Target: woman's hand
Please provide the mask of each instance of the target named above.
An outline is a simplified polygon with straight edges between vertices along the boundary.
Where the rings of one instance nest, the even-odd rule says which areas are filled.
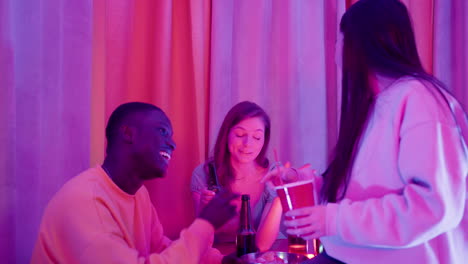
[[[306,240],[318,238],[326,235],[326,206],[322,205],[317,205],[319,206],[306,207],[293,210],[290,211],[285,214],[285,219],[284,224],[287,228],[287,233],[291,235],[295,235],[300,237]]]
[[[301,167],[297,169],[299,178],[299,180],[310,180],[314,179],[317,174],[317,170],[313,169],[311,165],[312,164],[306,164]]]
[[[205,189],[201,191],[200,196],[200,200],[201,206],[202,208],[212,200],[216,194],[216,193],[210,190],[206,189]]]
[[[312,168],[310,164],[306,164],[301,167],[297,169],[291,167],[288,161],[284,166],[279,164],[271,169],[261,180],[262,183],[266,183],[270,185],[276,186],[298,181],[313,179],[317,171]]]
[[[286,183],[297,181],[298,177],[297,170],[293,168],[290,167],[290,163],[288,162],[283,166],[281,163],[275,164],[265,176],[261,179],[261,183],[265,183],[269,185],[272,187],[282,185]]]

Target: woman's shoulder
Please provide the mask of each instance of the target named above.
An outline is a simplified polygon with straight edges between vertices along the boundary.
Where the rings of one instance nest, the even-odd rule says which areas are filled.
[[[439,104],[441,100],[444,102],[447,100],[452,100],[453,98],[445,89],[434,83],[430,81],[410,76],[406,76],[398,79],[387,89],[381,93],[380,97],[393,97],[397,99],[404,100],[413,100],[416,102],[427,104]]]
[[[435,88],[434,85],[429,83],[430,82],[423,81],[417,78],[409,76],[405,76],[397,79],[386,89],[381,92],[378,97],[404,97],[414,95],[426,96],[430,94],[428,88],[432,89]]]
[[[207,174],[206,171],[205,166],[206,168],[206,162],[204,162],[200,164],[196,167],[195,168],[192,173],[192,176],[198,175],[199,177],[203,177],[205,178]]]
[[[436,122],[452,124],[453,120],[449,104],[453,101],[457,101],[453,97],[442,89],[431,82],[412,77],[404,77],[397,80],[387,89],[380,94],[377,100],[378,107],[383,107],[387,110],[394,109],[395,115],[403,117],[408,121],[415,124],[419,123]]]
[[[195,192],[199,192],[203,189],[207,187],[207,174],[204,169],[206,162],[200,164],[194,169],[192,173],[191,182],[190,187],[191,185],[191,191]]]

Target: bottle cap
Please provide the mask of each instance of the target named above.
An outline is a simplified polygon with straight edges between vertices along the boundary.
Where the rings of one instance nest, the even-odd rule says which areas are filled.
[[[246,201],[250,200],[250,195],[248,194],[242,194],[242,201]]]

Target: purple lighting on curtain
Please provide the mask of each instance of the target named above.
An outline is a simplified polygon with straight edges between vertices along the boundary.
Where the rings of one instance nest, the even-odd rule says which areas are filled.
[[[65,181],[89,165],[90,113],[91,55],[91,23],[92,1],[71,1],[51,0],[43,1],[21,0],[8,0],[0,3],[1,20],[1,74],[7,74],[7,79],[0,79],[2,90],[1,100],[8,103],[2,105],[2,124],[8,127],[0,131],[0,138],[6,141],[6,151],[2,148],[0,157],[7,157],[6,168],[1,168],[1,178],[0,192],[2,196],[0,255],[3,263],[28,263],[30,258],[42,214],[45,206],[51,197]],[[7,225],[2,225],[5,220]]]

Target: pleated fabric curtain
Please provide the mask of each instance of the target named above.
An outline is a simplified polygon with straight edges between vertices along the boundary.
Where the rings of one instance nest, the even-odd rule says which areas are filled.
[[[433,66],[432,70],[433,74],[443,81],[449,89],[461,103],[465,110],[468,111],[468,91],[467,87],[468,83],[468,1],[460,0],[453,0],[449,1],[439,0],[434,0],[433,5],[433,38],[432,52]]]
[[[211,101],[209,114],[210,118],[210,140],[215,138],[225,114],[235,103],[245,100],[254,101],[264,108],[272,120],[272,137],[270,150],[276,149],[282,162],[290,161],[295,165],[301,165],[308,162],[318,169],[324,170],[329,150],[336,140],[337,122],[337,72],[334,57],[337,21],[344,11],[345,1],[302,1],[262,0],[256,1],[240,0],[238,1],[213,1],[211,63],[211,97],[217,99]],[[211,140],[210,147],[215,143]]]
[[[0,173],[0,258],[2,263],[29,263],[33,245],[37,236],[38,227],[46,204],[52,196],[68,179],[89,166],[90,138],[90,100],[92,29],[92,1],[34,0],[0,0]]]

